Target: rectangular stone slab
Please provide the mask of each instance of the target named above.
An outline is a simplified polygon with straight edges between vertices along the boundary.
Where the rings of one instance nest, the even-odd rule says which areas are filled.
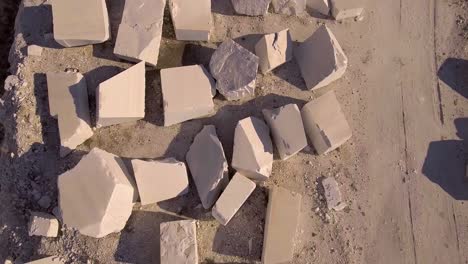
[[[144,61],[149,65],[156,66],[158,61],[164,13],[164,8],[167,0],[126,0],[121,24],[119,26],[114,52],[118,57],[131,61]]]
[[[212,213],[213,217],[219,221],[222,225],[227,225],[228,223],[241,207],[255,189],[256,185],[254,182],[237,172],[233,177],[224,191],[212,209]]]
[[[52,7],[54,38],[58,43],[65,47],[71,47],[87,45],[101,43],[107,41],[110,37],[110,30],[108,12],[105,0],[82,0],[78,1],[74,0],[52,0]]]
[[[327,206],[329,210],[333,210],[338,211],[343,210],[346,205],[346,204],[342,202],[342,195],[337,182],[336,181],[333,177],[326,177],[321,182],[324,190],[324,194],[327,202]]]
[[[162,223],[160,225],[160,258],[161,264],[174,264],[178,263],[191,264],[198,264],[198,254],[196,232],[196,220],[180,220],[182,221],[177,221]]]
[[[362,8],[363,2],[364,1],[352,0],[331,0],[332,11],[332,15],[335,19],[336,20],[340,20],[348,18],[352,18],[360,16],[364,10],[364,8]]]
[[[289,29],[285,29],[285,30],[270,34],[264,35],[255,46],[255,52],[259,59],[259,67],[262,73],[264,74],[287,62],[291,60],[293,56],[292,46],[292,42],[291,37],[289,33]]]
[[[37,212],[32,212],[31,215],[29,225],[28,227],[29,231],[29,236],[36,236],[53,237],[57,237],[59,228],[59,224],[57,219],[53,216],[45,213]]]
[[[302,197],[301,195],[280,187],[273,187],[269,193],[269,198],[266,215],[264,239],[262,257],[262,264],[270,264],[291,263],[294,254],[296,231],[299,220],[299,216],[301,208],[301,203]]]
[[[48,257],[32,261],[25,263],[26,264],[60,264],[64,263],[59,257],[55,256],[51,256],[49,257]]]
[[[211,0],[169,0],[169,6],[177,40],[207,41],[209,40],[210,31],[212,26],[211,7]]]

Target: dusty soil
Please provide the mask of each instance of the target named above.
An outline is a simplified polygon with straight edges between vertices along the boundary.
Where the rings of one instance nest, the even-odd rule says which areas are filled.
[[[59,255],[73,263],[93,262],[98,263],[159,263],[159,223],[184,218],[198,218],[198,244],[201,263],[259,263],[261,254],[264,220],[268,188],[277,184],[303,194],[300,226],[297,233],[295,263],[468,263],[468,204],[468,187],[463,178],[467,149],[467,87],[466,76],[468,50],[465,35],[467,14],[466,1],[404,0],[399,1],[363,0],[366,11],[363,22],[351,20],[340,22],[305,14],[297,18],[271,14],[264,17],[235,16],[228,0],[213,0],[214,29],[211,43],[183,42],[175,40],[170,18],[166,15],[158,69],[191,64],[208,64],[210,56],[219,42],[231,37],[251,50],[261,34],[290,28],[294,42],[301,42],[324,22],[332,29],[349,58],[350,66],[343,78],[316,93],[307,91],[296,64],[292,61],[266,75],[258,75],[256,97],[238,102],[228,102],[219,97],[215,97],[216,115],[167,128],[163,127],[162,104],[159,70],[147,69],[146,118],[140,121],[96,130],[95,135],[63,160],[58,157],[58,136],[56,120],[49,117],[45,73],[74,67],[86,76],[90,97],[90,105],[94,114],[94,91],[98,84],[132,65],[112,55],[114,39],[104,44],[62,50],[53,42],[50,7],[41,0],[25,0],[16,20],[15,42],[12,48],[10,73],[19,76],[19,84],[3,94],[0,119],[4,126],[5,139],[2,143],[0,162],[0,260],[7,258],[26,261],[48,255]],[[353,131],[353,138],[338,150],[323,156],[316,156],[310,148],[287,161],[275,161],[271,179],[257,189],[227,227],[220,226],[201,205],[193,184],[190,193],[182,197],[155,205],[143,206],[136,204],[125,230],[102,239],[93,239],[63,228],[58,238],[28,237],[27,222],[31,211],[51,212],[57,204],[56,176],[74,166],[92,147],[98,147],[126,158],[150,158],[173,157],[183,160],[193,138],[204,124],[215,124],[229,161],[232,155],[233,131],[238,120],[251,115],[262,117],[260,110],[293,102],[301,105],[331,89],[336,91]],[[318,183],[323,176],[336,176],[348,206],[343,212],[331,212],[326,210]],[[111,0],[108,4],[114,38],[121,16],[124,0]],[[46,47],[41,57],[27,57],[23,49],[32,43]],[[48,196],[52,201],[49,206],[41,207],[37,201]]]

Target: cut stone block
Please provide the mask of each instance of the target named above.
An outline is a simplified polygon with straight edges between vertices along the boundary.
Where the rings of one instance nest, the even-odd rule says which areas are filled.
[[[60,150],[60,156],[63,157],[70,153],[74,149],[88,139],[93,135],[90,118],[87,87],[85,78],[79,73],[47,73],[48,94],[50,114],[54,117],[58,118],[58,125],[61,145]]]
[[[306,133],[318,154],[325,154],[337,148],[351,138],[352,132],[344,115],[334,92],[330,91],[316,99],[306,104],[301,111],[303,122]]]
[[[207,41],[209,40],[210,31],[212,26],[211,7],[211,0],[201,0],[197,1],[189,0],[169,0],[170,10],[177,40]]]
[[[271,174],[273,159],[273,147],[268,126],[260,119],[253,117],[249,117],[239,121],[236,127],[235,131],[233,152],[232,167],[242,174],[254,180],[267,180]]]
[[[196,221],[192,220],[180,220],[182,221],[177,221],[162,223],[160,225],[160,258],[161,264],[173,264],[177,263],[184,264],[198,264],[198,254],[196,234]]]
[[[265,74],[270,71],[292,59],[293,55],[292,48],[292,43],[290,34],[288,29],[275,33],[264,35],[256,45],[255,48],[255,52],[259,59],[259,63],[261,72]]]
[[[273,8],[275,13],[289,15],[298,15],[302,14],[305,10],[306,6],[306,0],[272,0],[272,2]]]
[[[281,159],[285,160],[296,154],[308,145],[305,133],[300,110],[296,104],[290,104],[285,106],[271,110],[263,110],[264,117],[272,132],[273,139]]]
[[[342,195],[339,188],[338,184],[334,178],[332,177],[327,177],[322,180],[322,184],[324,191],[325,197],[327,202],[327,206],[329,210],[341,211],[342,210],[346,207],[346,204],[342,202]]]
[[[35,45],[29,45],[27,48],[27,55],[30,56],[41,56],[42,54],[43,48],[39,46]]]
[[[173,198],[188,193],[188,178],[185,164],[174,159],[165,159],[167,160],[155,161],[151,161],[133,160],[131,161],[133,168],[138,190],[142,205],[145,205]]]
[[[60,264],[65,263],[59,257],[55,256],[52,256],[48,257],[25,263],[26,264]]]
[[[45,213],[37,212],[32,212],[31,215],[29,225],[29,236],[36,236],[53,237],[57,237],[59,228],[59,224],[57,219],[53,216]]]
[[[305,82],[308,89],[314,90],[325,86],[342,77],[347,68],[348,60],[341,47],[332,32],[324,24],[310,37],[302,43],[300,44],[295,53],[295,56]]]
[[[322,14],[328,16],[330,12],[330,9],[328,0],[307,0],[307,8],[308,6],[311,10]]]
[[[94,148],[85,156],[81,160],[74,168],[58,176],[59,204],[64,224],[72,228],[76,228],[81,234],[97,238],[103,237],[111,233],[121,231],[124,227],[131,213],[133,205],[133,199],[135,191],[128,172],[123,162],[119,157],[98,148]]]
[[[186,156],[187,163],[194,181],[203,206],[206,209],[211,208],[229,182],[228,173],[228,167],[224,152],[223,147],[217,136],[215,126],[211,125],[206,125],[196,136]]]
[[[74,0],[52,0],[52,7],[54,38],[60,45],[67,47],[71,47],[87,45],[101,43],[107,41],[110,37],[110,28],[107,8],[105,0],[82,0],[78,1]]]
[[[256,76],[259,62],[259,58],[255,55],[232,40],[228,39],[223,42],[213,54],[210,61],[210,70],[213,76],[217,81],[216,86],[217,90],[228,100],[238,100],[247,96],[253,96],[255,92]]]
[[[115,76],[108,80],[101,83],[97,89],[96,95],[97,105],[97,127],[102,127],[134,121],[144,118],[145,114],[145,62],[141,62],[136,65]]]
[[[352,18],[360,16],[363,12],[365,8],[359,7],[362,5],[362,1],[352,0],[331,0],[332,11],[332,15],[335,19],[336,20],[340,20],[348,18]]]
[[[213,217],[219,221],[223,225],[227,225],[227,224],[237,212],[255,189],[256,185],[254,182],[237,172],[233,177],[224,191],[212,209],[212,213]]]
[[[165,126],[173,125],[184,121],[209,115],[214,111],[214,105],[212,97],[213,80],[205,68],[201,65],[188,66],[165,69],[161,69],[161,81],[163,98],[164,116],[165,118],[164,122]]]
[[[268,10],[271,0],[231,0],[233,6],[236,13],[251,16],[262,16],[267,14]]]
[[[267,264],[291,263],[293,258],[295,243],[296,230],[298,224],[302,197],[301,195],[280,187],[273,187],[269,193],[269,199],[267,209],[265,225],[265,230],[262,257],[262,263]]]
[[[114,50],[114,54],[123,59],[136,62],[143,61],[152,66],[156,66],[158,61],[162,30],[164,11],[166,0],[129,0],[125,2],[122,20],[118,32]]]

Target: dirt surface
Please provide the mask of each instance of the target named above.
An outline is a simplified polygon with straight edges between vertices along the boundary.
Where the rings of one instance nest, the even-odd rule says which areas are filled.
[[[262,34],[290,28],[294,42],[301,42],[322,24],[329,25],[349,58],[350,65],[343,78],[317,92],[307,91],[295,62],[290,62],[265,75],[258,75],[256,97],[238,102],[228,102],[219,96],[215,97],[216,115],[164,128],[159,70],[147,69],[146,119],[132,123],[97,129],[94,136],[65,158],[59,158],[57,122],[49,116],[45,73],[74,67],[86,76],[93,115],[95,107],[94,92],[98,84],[131,66],[111,54],[123,7],[123,0],[108,1],[113,40],[100,45],[63,49],[53,42],[50,5],[41,0],[26,0],[17,17],[15,40],[10,56],[10,73],[18,76],[19,81],[2,96],[0,119],[4,126],[5,139],[2,143],[0,162],[0,261],[7,258],[26,261],[49,255],[59,255],[73,263],[159,263],[159,223],[184,218],[198,218],[197,236],[201,263],[259,263],[261,254],[265,211],[269,187],[278,185],[303,194],[303,201],[293,263],[468,263],[468,185],[463,178],[467,158],[468,110],[467,43],[468,13],[466,1],[404,0],[362,0],[366,11],[363,20],[338,22],[306,14],[296,17],[270,14],[264,17],[235,16],[228,0],[213,0],[214,29],[209,43],[176,41],[167,10],[158,69],[191,64],[207,64],[216,46],[226,38],[232,38],[250,50]],[[57,204],[56,176],[72,167],[94,146],[127,158],[151,158],[174,157],[183,161],[191,142],[203,125],[215,124],[227,156],[231,161],[234,128],[238,120],[251,115],[262,117],[261,110],[290,103],[303,104],[331,89],[335,90],[353,131],[353,138],[338,150],[319,157],[310,148],[286,161],[275,160],[271,179],[258,187],[227,227],[220,226],[201,205],[192,181],[190,194],[156,205],[141,206],[137,203],[124,231],[99,239],[93,239],[63,228],[58,238],[28,237],[26,226],[31,211],[51,212]],[[335,176],[349,207],[340,213],[327,210],[318,184],[323,176]],[[24,48],[32,43],[45,47],[42,57],[27,57]],[[41,207],[37,201],[48,196],[52,201],[49,207]]]

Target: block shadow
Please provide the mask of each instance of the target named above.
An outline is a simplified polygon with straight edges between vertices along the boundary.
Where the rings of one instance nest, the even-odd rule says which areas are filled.
[[[468,60],[453,58],[447,58],[439,69],[437,74],[440,80],[446,84],[452,89],[464,97],[468,99],[468,74],[467,76],[468,68]]]
[[[231,16],[236,15],[235,11],[232,5],[231,0],[211,0],[211,8],[213,13],[215,13],[225,15],[229,15]]]
[[[59,49],[63,47],[54,40],[53,35],[53,29],[52,6],[49,4],[43,4],[36,6],[27,6],[20,10],[21,14],[17,15],[22,18],[19,22],[22,32],[25,41],[27,45],[36,45],[44,47],[51,48]]]

